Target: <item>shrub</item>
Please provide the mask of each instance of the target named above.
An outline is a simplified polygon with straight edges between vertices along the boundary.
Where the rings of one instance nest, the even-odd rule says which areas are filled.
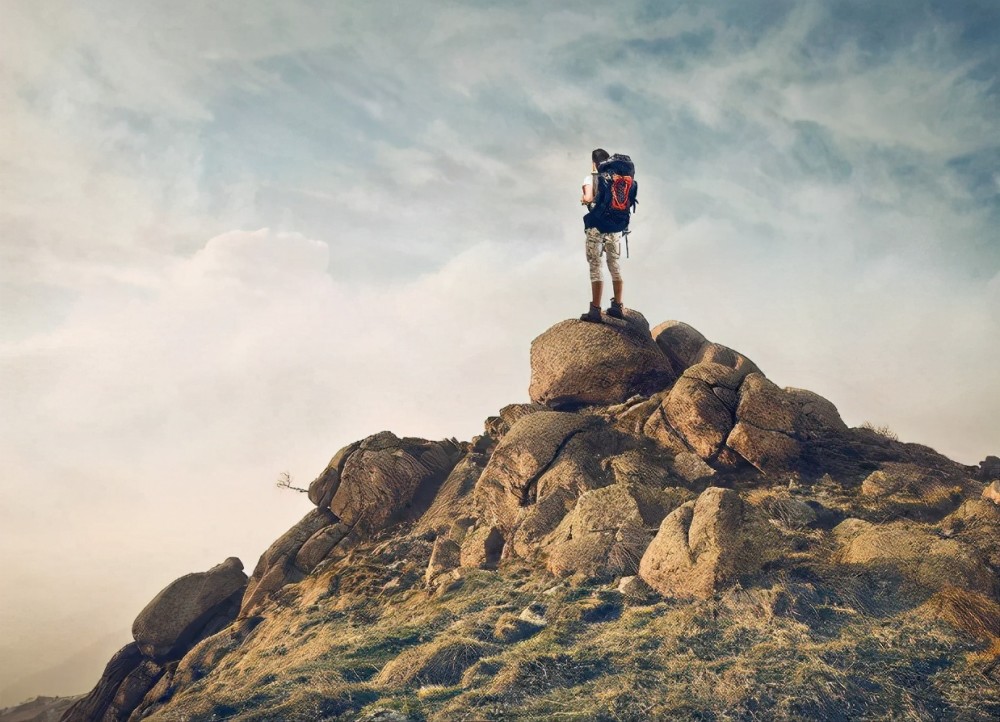
[[[869,421],[866,421],[861,424],[861,428],[869,430],[883,437],[897,442],[899,439],[898,435],[887,425],[876,425]]]

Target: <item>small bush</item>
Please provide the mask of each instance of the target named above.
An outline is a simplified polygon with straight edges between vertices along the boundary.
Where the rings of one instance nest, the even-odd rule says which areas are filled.
[[[899,439],[898,435],[887,425],[876,425],[869,421],[866,421],[861,424],[861,428],[869,430],[889,440],[898,441]]]

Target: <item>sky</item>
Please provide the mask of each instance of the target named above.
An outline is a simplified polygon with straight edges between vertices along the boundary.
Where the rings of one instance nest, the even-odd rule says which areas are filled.
[[[471,439],[502,405],[527,401],[530,341],[550,325],[585,311],[590,296],[578,193],[593,147],[629,154],[635,160],[639,202],[624,268],[624,302],[655,324],[674,318],[747,355],[778,385],[811,389],[834,402],[849,425],[871,422],[972,466],[1000,449],[1000,6],[994,0],[647,2],[451,2],[73,2],[0,0],[0,626],[0,706],[38,695],[88,691],[146,603],[171,580],[239,555],[249,573],[266,547],[312,507],[304,495],[275,487],[282,472],[306,487],[339,448],[380,430],[433,439]]]

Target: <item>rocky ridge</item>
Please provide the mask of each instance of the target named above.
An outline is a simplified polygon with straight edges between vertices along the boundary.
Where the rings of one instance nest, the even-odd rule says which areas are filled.
[[[831,402],[809,391],[775,385],[752,360],[675,320],[651,328],[641,314],[629,309],[625,318],[598,325],[569,320],[555,325],[532,342],[530,403],[511,404],[484,422],[484,433],[468,442],[399,438],[387,430],[343,447],[310,486],[307,494],[314,508],[265,551],[248,579],[237,558],[173,582],[140,613],[132,630],[136,641],[117,652],[92,692],[69,708],[62,720],[473,719],[546,718],[571,694],[580,699],[578,719],[718,718],[833,719],[915,710],[913,719],[990,719],[1000,708],[996,673],[1000,647],[1000,460],[990,456],[977,468],[956,463],[925,446],[903,443],[864,428],[848,428]],[[905,633],[918,643],[910,656],[874,646]],[[785,662],[764,661],[773,645],[798,652]],[[909,674],[934,678],[911,693],[899,680]],[[663,693],[649,701],[627,691],[638,684]],[[807,670],[830,681],[828,689],[800,679]],[[781,683],[766,676],[772,664],[786,664]],[[697,688],[698,674],[718,680],[710,691]]]

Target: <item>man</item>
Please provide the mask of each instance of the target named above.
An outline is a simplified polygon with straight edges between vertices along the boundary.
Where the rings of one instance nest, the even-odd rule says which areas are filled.
[[[607,310],[608,315],[619,319],[624,318],[622,299],[623,284],[619,264],[621,246],[620,241],[621,234],[620,219],[606,218],[600,211],[599,204],[594,204],[597,200],[598,178],[597,172],[600,164],[609,159],[610,155],[606,150],[599,148],[592,151],[592,172],[583,181],[581,203],[588,207],[589,211],[584,217],[586,244],[586,256],[590,269],[592,297],[588,312],[580,316],[583,321],[602,323],[601,302],[603,290],[601,255],[606,256],[608,269],[612,279],[613,295],[610,306]]]

